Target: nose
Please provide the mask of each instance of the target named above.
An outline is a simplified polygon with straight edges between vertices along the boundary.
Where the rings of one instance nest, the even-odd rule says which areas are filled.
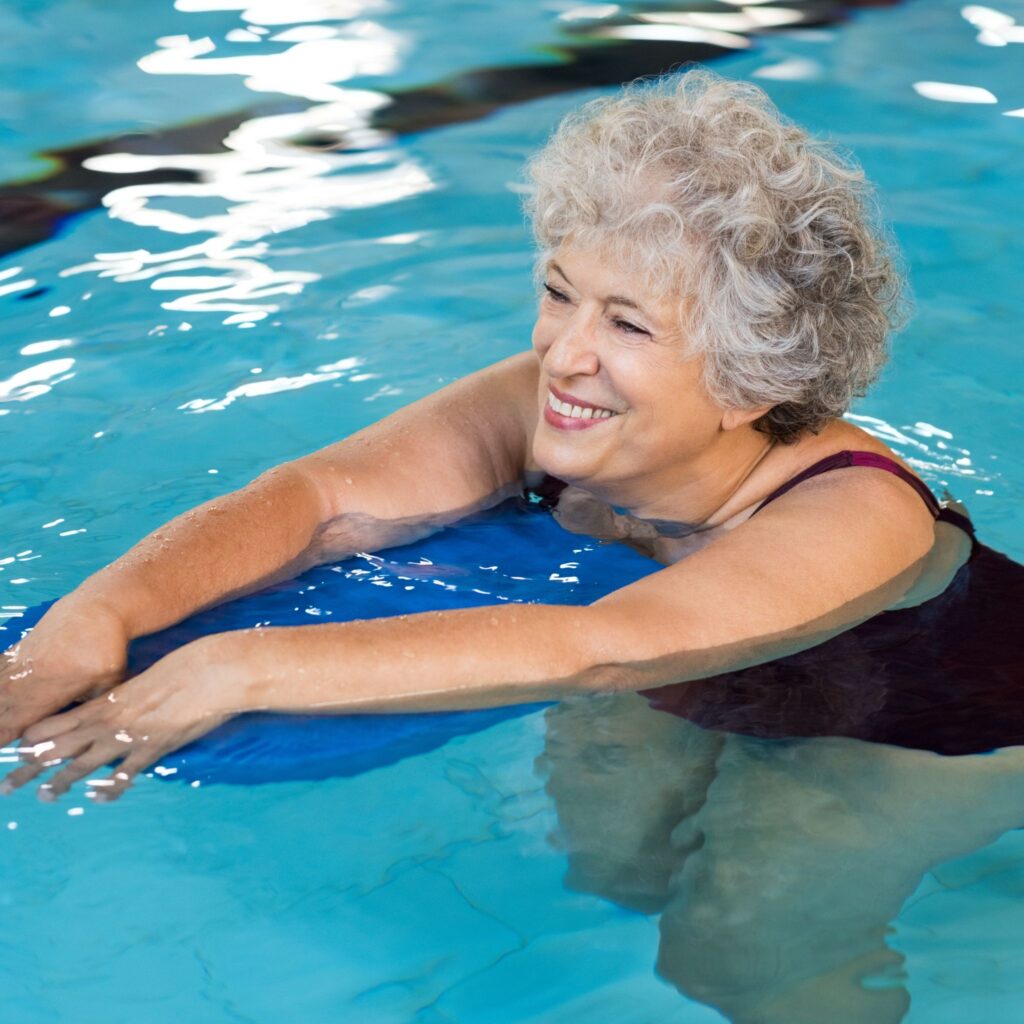
[[[543,365],[550,377],[564,379],[576,376],[587,376],[596,374],[600,367],[597,342],[599,312],[590,312],[580,307],[561,326],[544,355]]]

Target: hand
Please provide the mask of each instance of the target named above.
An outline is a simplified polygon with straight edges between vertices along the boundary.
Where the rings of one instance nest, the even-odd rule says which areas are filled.
[[[27,762],[4,779],[0,789],[6,794],[32,780],[53,766],[64,765],[37,791],[41,799],[55,800],[75,782],[120,759],[122,764],[110,775],[88,782],[98,802],[116,799],[131,783],[133,777],[165,755],[213,729],[232,713],[216,695],[227,695],[223,680],[214,680],[211,668],[221,675],[224,666],[211,664],[211,636],[174,651],[141,675],[78,707],[35,723],[23,735],[22,758]]]
[[[130,636],[121,618],[108,606],[72,595],[54,604],[26,638],[0,655],[0,747],[21,736],[27,727],[83,696],[102,693],[123,679]]]

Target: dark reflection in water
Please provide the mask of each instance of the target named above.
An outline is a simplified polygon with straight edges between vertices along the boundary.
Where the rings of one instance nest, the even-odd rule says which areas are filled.
[[[47,177],[0,186],[0,257],[45,240],[57,233],[68,218],[100,206],[104,196],[114,188],[162,183],[199,181],[198,173],[188,169],[164,167],[115,175],[86,167],[84,163],[95,157],[108,154],[161,155],[226,152],[223,141],[228,134],[252,118],[297,112],[307,106],[299,101],[282,101],[275,104],[263,104],[242,112],[167,128],[115,136],[40,154],[56,168]]]
[[[636,78],[662,73],[687,62],[706,62],[736,51],[738,46],[746,45],[744,36],[734,32],[695,30],[686,19],[693,14],[742,18],[734,6],[698,1],[687,3],[642,3],[622,7],[612,16],[584,20],[566,29],[574,41],[544,48],[559,62],[470,70],[436,85],[391,93],[391,103],[379,112],[374,125],[396,133],[418,132],[446,125],[479,119],[503,107],[568,91],[620,84]],[[784,22],[787,29],[824,27],[843,21],[849,8],[894,6],[899,0],[855,0],[843,4],[821,0],[797,0],[780,4],[792,18]],[[642,37],[629,37],[630,29],[643,31]]]
[[[709,61],[746,44],[742,34],[695,29],[685,21],[687,15],[710,11],[708,3],[639,4],[609,17],[583,21],[566,29],[570,37],[565,44],[545,48],[554,59],[533,64],[469,70],[436,84],[389,93],[390,102],[374,114],[367,127],[394,136],[480,119],[505,106],[578,89],[614,85],[642,76],[657,74],[689,61]],[[56,168],[47,177],[0,185],[0,257],[54,236],[69,217],[98,207],[106,194],[114,188],[169,182],[199,181],[196,171],[162,167],[113,175],[84,165],[92,158],[108,154],[156,155],[226,153],[225,137],[252,118],[299,112],[308,104],[285,99],[210,119],[93,141],[40,154]],[[784,8],[793,15],[785,23],[787,29],[836,24],[851,8],[892,6],[899,0],[788,0]],[[350,137],[322,133],[290,140],[291,145],[338,150],[360,149],[365,133],[361,131]],[[734,7],[712,4],[712,10],[737,17]],[[642,31],[642,37],[629,36],[630,30]],[[659,19],[653,24],[643,19],[649,16]]]
[[[899,953],[886,946],[887,928],[930,868],[980,848],[1024,822],[1024,748],[957,757],[839,737],[769,741],[707,730],[678,717],[660,713],[638,694],[623,695],[568,701],[547,710],[547,739],[541,762],[559,819],[559,840],[568,857],[567,885],[640,912],[661,914],[657,972],[688,997],[718,1008],[733,1024],[896,1024],[910,1007]]]

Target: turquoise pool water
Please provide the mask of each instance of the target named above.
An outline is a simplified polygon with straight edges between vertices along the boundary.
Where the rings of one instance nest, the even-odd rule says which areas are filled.
[[[1024,757],[1019,748],[957,759],[845,740],[769,743],[714,736],[624,697],[529,715],[358,777],[251,787],[169,785],[145,778],[121,804],[99,809],[75,794],[54,808],[20,794],[0,805],[0,999],[11,1016],[27,1022],[139,1021],[480,1022],[900,1021],[1018,1021],[1024,1002],[1020,894],[1024,881]],[[582,91],[510,106],[482,119],[391,139],[363,131],[360,146],[334,153],[288,141],[359,128],[384,89],[413,88],[481,67],[537,62],[539,47],[559,41],[566,5],[342,0],[37,3],[20,0],[0,11],[0,164],[6,182],[47,171],[38,153],[140,130],[194,125],[156,155],[95,155],[93,167],[128,177],[156,164],[203,178],[126,186],[43,242],[0,260],[0,612],[15,621],[21,607],[62,593],[174,513],[248,480],[262,468],[334,440],[469,371],[524,347],[532,320],[531,254],[514,189],[523,162]],[[1020,351],[1024,152],[1024,2],[988,8],[932,0],[861,12],[840,26],[763,34],[714,66],[759,81],[791,116],[853,148],[875,181],[906,254],[918,306],[882,383],[853,414],[904,454],[933,486],[965,500],[988,544],[1024,559]],[[203,122],[253,108],[223,150],[207,145]]]

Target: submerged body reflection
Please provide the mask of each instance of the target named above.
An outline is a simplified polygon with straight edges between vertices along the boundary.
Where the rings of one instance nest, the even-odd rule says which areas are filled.
[[[598,701],[567,701],[550,709],[543,766],[560,823],[560,841],[568,856],[567,885],[641,912],[661,914],[658,972],[684,994],[718,1009],[735,1024],[899,1022],[910,1004],[901,980],[901,955],[886,946],[887,927],[930,868],[992,842],[1024,819],[1024,748],[1010,748],[985,756],[942,757],[933,753],[837,737],[774,741],[714,732],[656,710],[638,694],[620,694]]]

